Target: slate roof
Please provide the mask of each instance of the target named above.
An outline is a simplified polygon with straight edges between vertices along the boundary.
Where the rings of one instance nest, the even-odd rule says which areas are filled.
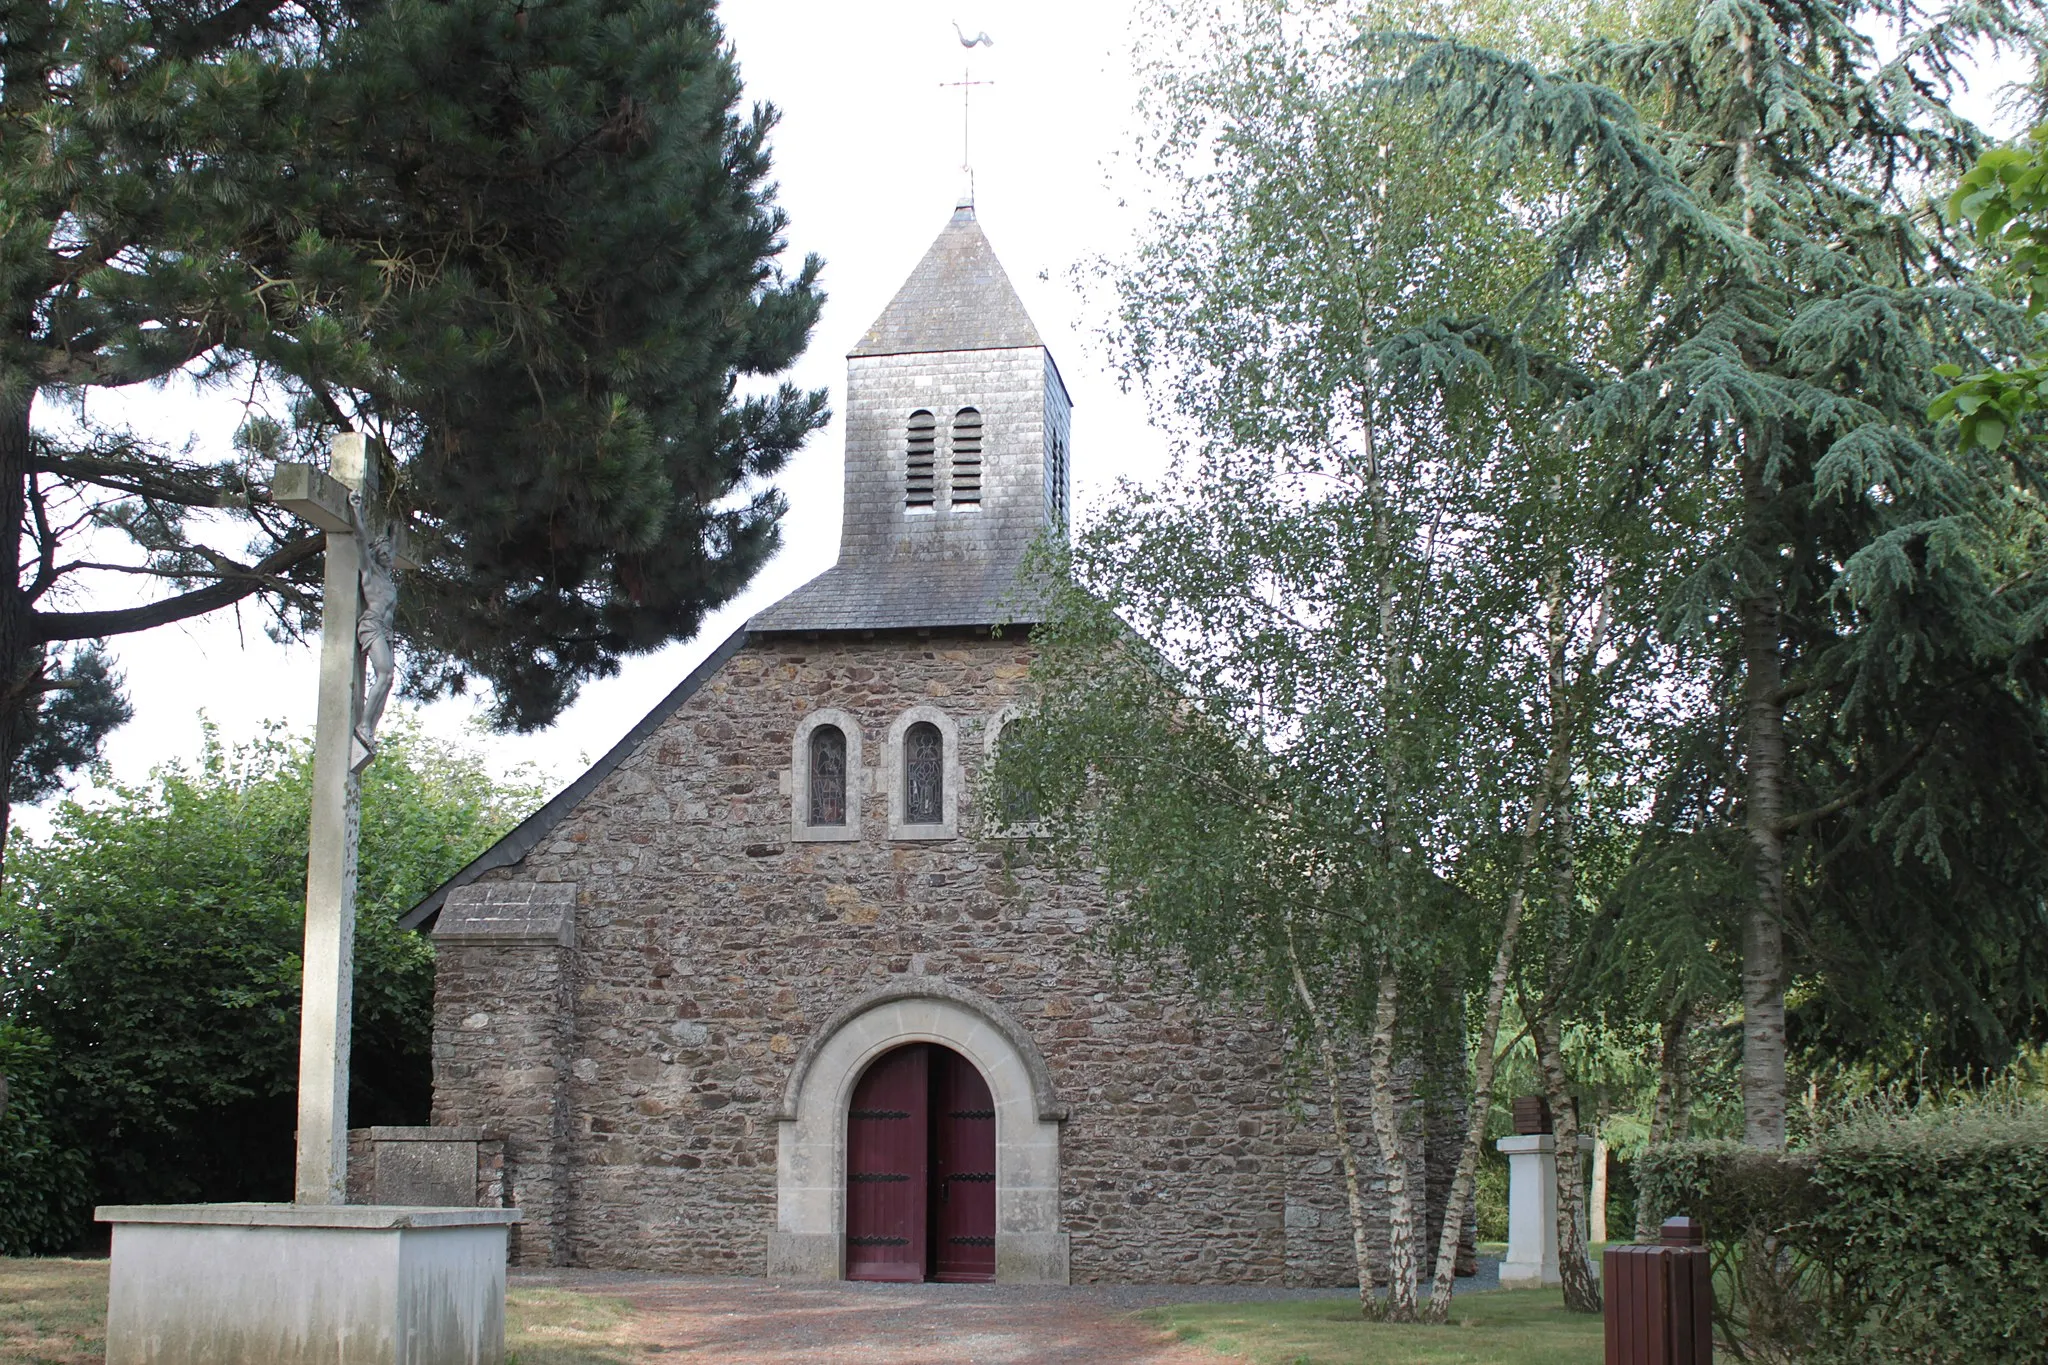
[[[900,289],[849,355],[853,357],[1041,346],[1042,340],[976,220],[972,202],[963,202]]]
[[[933,573],[930,563],[907,556],[894,557],[890,563],[837,564],[750,619],[746,629],[755,632],[826,632],[1030,624],[1039,619],[1033,600],[1019,588],[1016,577],[1020,557],[1005,555],[981,564],[946,560],[944,573]]]

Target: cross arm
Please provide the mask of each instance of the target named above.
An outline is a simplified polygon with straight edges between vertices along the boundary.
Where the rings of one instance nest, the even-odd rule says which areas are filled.
[[[279,462],[276,467],[271,486],[272,499],[274,503],[322,530],[331,533],[351,533],[354,529],[349,488],[311,464],[294,462]]]
[[[272,502],[329,534],[350,534],[355,530],[349,487],[312,464],[297,462],[278,462],[271,483]],[[400,523],[395,529],[394,544],[399,568],[416,569],[413,538],[408,527]]]

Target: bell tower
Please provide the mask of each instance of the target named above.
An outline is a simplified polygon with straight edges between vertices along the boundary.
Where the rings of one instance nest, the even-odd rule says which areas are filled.
[[[753,629],[799,631],[990,625],[1019,616],[1014,584],[1025,550],[1047,526],[1066,527],[1070,501],[1070,400],[1057,367],[977,222],[973,202],[963,200],[917,266],[849,355],[846,409],[845,492],[838,564],[753,619]]]

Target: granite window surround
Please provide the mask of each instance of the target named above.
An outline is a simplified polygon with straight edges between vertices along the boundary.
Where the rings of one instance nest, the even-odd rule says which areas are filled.
[[[992,776],[1004,729],[1024,713],[1024,707],[1013,704],[1005,706],[989,719],[983,731],[981,774],[986,789],[982,793],[985,815],[984,837],[1003,839],[1027,839],[1042,833],[1043,823],[1038,818],[1014,819],[1002,808],[998,793],[993,788]]]
[[[791,836],[795,842],[841,842],[859,839],[862,799],[867,787],[860,728],[855,718],[842,710],[827,708],[810,713],[799,723],[793,736],[789,784]],[[811,825],[812,735],[823,726],[837,727],[844,739],[845,796],[843,824]]]
[[[893,840],[920,841],[949,840],[958,837],[958,811],[961,783],[958,726],[950,716],[934,706],[916,705],[900,714],[887,732],[882,771],[888,798],[889,825],[888,837]],[[937,730],[942,742],[942,801],[939,822],[910,822],[906,808],[906,737],[913,726],[927,723]]]

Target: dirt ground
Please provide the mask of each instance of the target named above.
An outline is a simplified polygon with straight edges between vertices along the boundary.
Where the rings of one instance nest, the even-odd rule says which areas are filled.
[[[892,1285],[855,1283],[784,1285],[756,1279],[650,1276],[590,1271],[514,1272],[513,1287],[551,1287],[624,1300],[635,1310],[631,1332],[640,1357],[670,1354],[744,1365],[855,1362],[865,1365],[1009,1365],[1014,1362],[1038,1365],[1218,1365],[1220,1358],[1130,1316],[1140,1308],[1225,1295],[1234,1298],[1261,1291],[1220,1291],[1180,1286],[1054,1287],[923,1284]],[[1294,1297],[1285,1291],[1263,1291],[1263,1295]]]

